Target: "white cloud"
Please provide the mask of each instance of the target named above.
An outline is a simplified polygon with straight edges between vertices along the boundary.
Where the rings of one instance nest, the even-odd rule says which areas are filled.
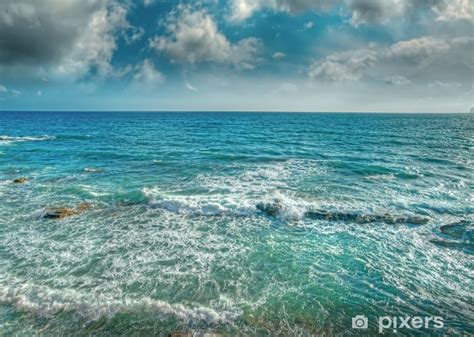
[[[12,66],[19,67],[36,67],[50,73],[51,77],[55,75],[73,77],[82,77],[93,68],[97,74],[106,76],[115,73],[111,63],[112,56],[117,48],[117,40],[120,36],[130,43],[140,38],[142,30],[131,26],[126,19],[128,8],[114,0],[65,1],[60,0],[27,1],[3,0],[0,4],[0,71]]]
[[[429,83],[428,86],[432,88],[443,88],[448,89],[459,88],[463,85],[461,83],[457,82],[445,82],[437,80],[436,81]]]
[[[309,10],[325,10],[334,6],[334,1],[326,0],[233,0],[231,7],[232,12],[230,18],[233,21],[237,22],[242,21],[252,16],[256,11],[267,8],[277,11],[282,11],[294,14]]]
[[[124,7],[118,5],[114,5],[108,8],[104,7],[92,14],[87,25],[76,42],[72,51],[63,61],[58,69],[60,73],[82,75],[88,72],[91,67],[95,67],[100,75],[109,75],[113,73],[113,69],[110,63],[114,52],[117,47],[116,42],[116,34],[120,31],[129,27],[126,17],[127,11]]]
[[[198,90],[197,88],[193,86],[189,83],[186,83],[185,85],[186,89],[190,90],[191,91],[197,92]]]
[[[142,63],[138,65],[135,73],[133,76],[133,84],[140,86],[148,86],[150,87],[158,85],[164,81],[164,75],[156,69],[154,63],[149,59],[145,59]]]
[[[314,26],[315,25],[313,21],[308,21],[310,22],[305,23],[304,28],[307,30],[312,29]]]
[[[314,63],[310,68],[309,73],[309,77],[313,79],[319,78],[328,81],[349,81],[358,80],[362,77],[365,70],[375,65],[378,61],[379,56],[376,49],[371,48],[366,48],[353,51],[342,52],[333,54],[320,61]]]
[[[220,32],[212,16],[206,10],[197,10],[193,11],[190,6],[179,5],[177,11],[170,14],[166,21],[166,26],[167,34],[163,36],[157,36],[150,40],[150,48],[154,49],[165,54],[174,62],[189,64],[193,64],[205,62],[226,63],[231,64],[240,69],[251,69],[255,68],[256,58],[260,45],[260,40],[253,38],[244,39],[235,44],[231,44],[227,38]]]
[[[0,85],[0,95],[2,93],[6,93],[8,91],[6,87],[4,85]]]
[[[341,81],[354,81],[366,76],[376,79],[383,78],[391,84],[405,84],[413,78],[417,78],[433,82],[433,76],[444,78],[456,77],[466,83],[472,83],[472,77],[474,66],[474,61],[471,55],[474,48],[474,38],[469,36],[453,38],[439,38],[427,36],[415,39],[398,42],[386,48],[374,45],[369,47],[332,54],[321,60],[314,62],[310,67],[308,74],[310,78],[336,82]]]
[[[294,14],[310,10],[323,11],[339,7],[341,8],[342,12],[349,16],[351,22],[355,27],[364,24],[383,24],[395,18],[399,18],[410,15],[417,14],[423,11],[433,11],[438,14],[438,20],[442,21],[465,20],[472,20],[472,5],[470,5],[470,0],[331,0],[232,0],[230,20],[236,22],[240,22],[251,17],[255,12],[266,9]],[[312,28],[312,23],[309,24],[306,29]]]
[[[17,97],[21,95],[22,93],[22,92],[18,90],[12,89],[11,91],[13,95]]]
[[[286,57],[286,54],[281,52],[276,52],[271,56],[275,59],[282,59]]]
[[[440,21],[453,21],[462,20],[473,21],[473,6],[471,0],[451,0],[445,6],[440,8],[436,6],[434,9],[438,15],[437,20]]]
[[[39,90],[34,94],[37,96],[42,96],[43,94],[41,90]]]
[[[349,0],[348,7],[351,14],[351,22],[356,26],[366,23],[381,23],[385,22],[392,17],[400,16],[405,12],[409,5],[409,0]]]
[[[257,64],[261,61],[258,55],[262,47],[262,42],[258,38],[251,37],[239,41],[239,42],[231,46],[229,58],[229,62],[236,68],[242,70],[252,70],[256,68]]]
[[[145,7],[147,7],[153,4],[154,4],[155,0],[143,0],[143,3]]]
[[[404,77],[399,75],[395,75],[393,76],[389,76],[384,79],[387,84],[396,85],[403,85],[411,83],[411,81]]]

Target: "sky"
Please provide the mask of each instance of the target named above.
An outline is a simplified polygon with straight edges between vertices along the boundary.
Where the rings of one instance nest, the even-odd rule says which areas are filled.
[[[0,110],[193,111],[251,111],[468,112],[474,104],[474,47],[473,4],[468,0],[186,0],[1,0],[0,5]]]

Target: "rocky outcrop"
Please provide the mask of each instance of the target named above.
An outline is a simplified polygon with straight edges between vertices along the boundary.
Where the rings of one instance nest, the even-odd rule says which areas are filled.
[[[44,218],[58,220],[80,214],[92,208],[92,205],[88,203],[81,203],[75,208],[71,208],[63,207],[53,208],[49,210],[44,214]]]
[[[474,240],[474,229],[472,225],[469,221],[461,221],[441,226],[440,229],[441,233],[455,239],[461,239]]]
[[[27,182],[30,180],[26,177],[19,177],[21,178],[17,178],[13,180],[13,183],[18,184],[22,184]]]
[[[460,221],[441,226],[439,229],[439,234],[434,238],[430,240],[433,243],[438,246],[448,248],[460,250],[472,254],[474,253],[474,226],[472,221],[465,220]]]
[[[192,337],[193,335],[193,333],[192,332],[182,331],[174,331],[169,334],[169,337]]]
[[[335,212],[315,211],[311,211],[306,213],[306,217],[313,219],[318,219],[332,221],[353,222],[363,224],[381,222],[379,223],[394,224],[402,224],[423,225],[430,221],[426,218],[415,216],[397,216],[387,213],[382,215],[372,214],[343,213]]]
[[[417,216],[398,216],[390,214],[362,214],[354,213],[334,212],[330,212],[322,210],[312,210],[304,213],[304,217],[315,220],[321,220],[339,222],[349,222],[361,224],[375,223],[398,224],[423,225],[428,223],[430,219]],[[282,215],[283,209],[283,204],[278,200],[271,202],[261,202],[256,205],[257,209],[268,216],[277,217]]]

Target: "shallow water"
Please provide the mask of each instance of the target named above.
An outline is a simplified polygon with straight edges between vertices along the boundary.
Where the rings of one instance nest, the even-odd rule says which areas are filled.
[[[377,316],[443,316],[443,329],[398,330],[398,335],[474,334],[473,287],[473,201],[474,119],[472,115],[233,113],[83,113],[0,112],[0,334],[93,335],[166,334],[178,330],[236,335],[312,335],[355,334],[361,331],[351,329],[351,317],[361,314],[369,317],[369,333],[378,333]],[[93,208],[61,220],[44,219],[44,214],[53,207],[76,207],[87,201]],[[30,178],[24,185],[11,182],[18,177]],[[442,231],[439,227],[461,221],[465,222]]]

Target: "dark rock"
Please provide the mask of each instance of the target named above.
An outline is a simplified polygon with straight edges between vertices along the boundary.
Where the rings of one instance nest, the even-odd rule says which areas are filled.
[[[13,180],[13,183],[20,184],[22,184],[27,182],[30,180],[26,177],[19,177],[21,178],[17,178]]]
[[[57,208],[49,210],[44,216],[44,218],[49,219],[61,219],[75,215],[77,212],[73,209],[62,207],[58,208]]]
[[[460,221],[458,222],[457,222],[441,226],[440,229],[441,233],[455,239],[461,239],[472,240],[474,236],[474,230],[472,227],[472,223],[468,221]]]
[[[45,213],[44,218],[49,219],[64,219],[64,218],[80,214],[92,208],[92,205],[89,203],[81,203],[75,208],[70,208],[62,207],[54,208],[49,210]]]
[[[274,216],[274,217],[279,215],[282,209],[282,206],[279,200],[276,200],[272,203],[267,203],[261,202],[256,205],[256,208],[262,212],[270,216]]]
[[[399,217],[389,214],[380,215],[372,214],[341,213],[339,212],[329,212],[318,210],[314,211],[306,212],[305,216],[311,219],[320,220],[334,221],[349,222],[354,222],[360,224],[366,224],[378,222],[389,224],[407,224],[422,225],[428,223],[429,219],[415,216]]]
[[[169,334],[169,337],[193,337],[193,336],[192,332],[180,331],[174,331]]]

